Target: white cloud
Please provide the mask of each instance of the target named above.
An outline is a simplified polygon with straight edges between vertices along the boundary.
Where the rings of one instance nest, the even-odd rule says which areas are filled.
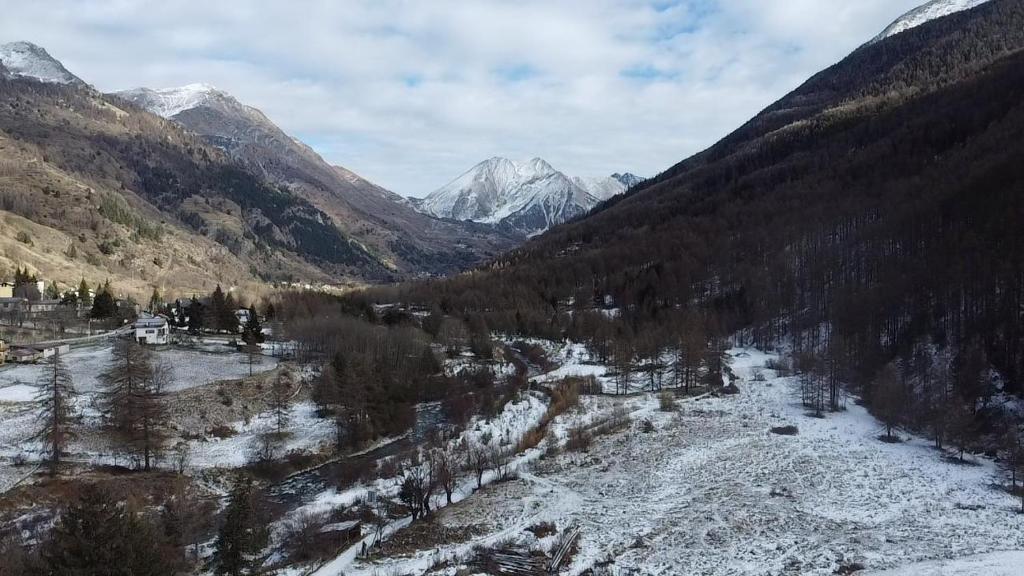
[[[488,156],[543,157],[570,174],[597,175],[626,170],[649,176],[706,147],[820,69],[840,59],[921,0],[692,0],[681,2],[626,0],[503,1],[499,0],[399,0],[267,2],[146,2],[93,0],[41,2],[1,0],[0,41],[29,40],[45,47],[75,74],[106,91],[139,86],[167,87],[194,82],[208,82],[263,110],[285,130],[308,141],[326,157],[402,194],[423,195]]]

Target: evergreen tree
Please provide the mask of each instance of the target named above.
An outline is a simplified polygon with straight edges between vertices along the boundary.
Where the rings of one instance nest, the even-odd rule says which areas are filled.
[[[243,329],[242,337],[245,342],[250,344],[255,343],[261,343],[265,340],[262,330],[262,326],[255,308],[255,306],[250,306],[248,310],[248,319]]]
[[[214,330],[222,330],[226,329],[224,321],[226,306],[225,294],[218,283],[211,295],[210,301],[206,311],[205,326]]]
[[[37,382],[36,401],[40,407],[40,429],[37,436],[43,440],[45,450],[48,454],[49,467],[51,475],[57,475],[60,462],[60,456],[67,444],[74,436],[73,430],[75,414],[73,400],[76,394],[71,375],[59,354],[55,352],[48,360]]]
[[[251,479],[245,478],[237,483],[231,494],[215,544],[214,559],[215,573],[219,575],[232,576],[241,576],[255,573],[260,564],[258,555],[266,545],[268,540],[265,512],[252,483]]]
[[[187,309],[187,326],[190,333],[198,333],[202,331],[206,325],[205,321],[208,315],[202,303],[194,296],[193,297]]]
[[[236,314],[237,304],[232,294],[228,293],[224,299],[224,306],[221,313],[220,322],[221,329],[231,333],[237,333],[239,329],[239,322]]]
[[[40,549],[41,562],[46,575],[88,576],[128,575],[133,576],[165,576],[177,573],[184,568],[182,554],[171,546],[163,534],[148,517],[120,502],[109,490],[88,483],[83,488],[78,499],[61,514],[49,536]]]
[[[79,301],[77,292],[73,290],[69,290],[62,295],[60,304],[63,306],[76,307]]]
[[[60,291],[55,281],[51,281],[49,285],[47,285],[45,292],[45,297],[48,299],[57,299],[61,297]]]
[[[110,290],[109,282],[99,289],[93,302],[90,316],[95,319],[108,319],[114,317],[117,313],[117,307],[116,302]]]
[[[92,304],[92,298],[90,294],[90,289],[83,276],[80,282],[77,292],[77,299],[82,307],[90,307]]]

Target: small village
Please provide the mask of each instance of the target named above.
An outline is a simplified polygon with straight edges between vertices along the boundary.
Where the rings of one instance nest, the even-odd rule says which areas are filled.
[[[167,345],[178,341],[176,333],[212,332],[222,337],[226,345],[243,348],[232,336],[245,330],[257,313],[253,307],[236,307],[232,298],[225,298],[219,307],[228,311],[215,313],[215,328],[204,330],[205,312],[214,296],[191,299],[184,304],[180,301],[164,302],[156,288],[146,307],[129,298],[116,297],[108,282],[93,288],[83,279],[78,288],[61,292],[56,284],[19,270],[13,280],[0,280],[0,366],[7,363],[32,364],[48,359],[54,354],[67,354],[73,346],[119,337],[130,338],[143,345],[154,346]],[[262,328],[258,344],[263,341]]]

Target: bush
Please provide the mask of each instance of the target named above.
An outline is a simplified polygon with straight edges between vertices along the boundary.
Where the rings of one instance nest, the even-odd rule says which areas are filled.
[[[583,423],[578,423],[568,429],[568,438],[566,444],[566,450],[580,452],[589,450],[592,441],[592,437],[589,431]]]
[[[224,439],[232,437],[238,433],[233,428],[225,424],[221,424],[214,427],[210,430],[209,434],[219,439]]]
[[[776,372],[778,376],[783,377],[788,376],[792,374],[792,368],[786,360],[782,358],[771,358],[766,361],[765,367]]]
[[[673,392],[666,390],[658,394],[659,408],[662,412],[673,412],[677,410],[677,406],[675,396]]]
[[[798,434],[798,427],[793,425],[787,425],[785,426],[773,427],[770,429],[771,433],[779,435],[794,436]]]
[[[24,244],[29,245],[33,245],[32,239],[28,233],[24,231],[19,231],[16,236],[16,240]]]

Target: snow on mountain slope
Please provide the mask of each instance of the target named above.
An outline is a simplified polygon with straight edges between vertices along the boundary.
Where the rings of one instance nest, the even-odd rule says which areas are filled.
[[[620,181],[612,177],[581,177],[577,176],[572,178],[573,182],[585,190],[599,200],[605,200],[624,192],[627,187]]]
[[[182,112],[205,104],[215,98],[231,98],[228,94],[207,84],[195,83],[179,87],[160,89],[138,88],[115,93],[116,95],[131,101],[148,111],[168,119]]]
[[[921,25],[929,21],[978,6],[989,0],[933,0],[910,11],[888,26],[882,33],[872,40],[873,43],[910,29]]]
[[[12,76],[29,78],[48,83],[85,85],[83,81],[68,71],[62,64],[47,53],[45,49],[29,42],[19,41],[0,45],[0,61]]]
[[[504,224],[529,235],[537,234],[553,226],[584,214],[601,201],[621,193],[628,187],[616,177],[596,178],[570,177],[555,169],[543,159],[537,158],[524,162],[517,162],[498,156],[480,163],[451,182],[414,203],[421,211],[438,217],[492,224]]]
[[[244,104],[227,92],[205,84],[191,84],[183,87],[157,90],[141,88],[120,92],[116,95],[150,112],[166,118],[200,136],[210,144],[222,149],[253,171],[305,198],[329,216],[337,227],[373,252],[387,269],[402,274],[444,274],[471,266],[513,246],[521,240],[521,236],[464,222],[445,222],[416,210],[408,200],[381,187],[344,168],[330,164],[308,145],[286,133],[257,108]]]

